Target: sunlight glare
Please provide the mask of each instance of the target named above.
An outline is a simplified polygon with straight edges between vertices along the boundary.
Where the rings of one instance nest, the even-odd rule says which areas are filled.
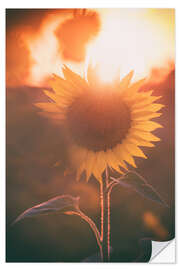
[[[80,73],[87,68],[87,64],[91,62],[95,64],[100,64],[97,73],[102,82],[110,82],[118,78],[122,78],[132,70],[136,71],[135,72],[134,80],[149,75],[152,67],[161,67],[166,64],[168,60],[174,60],[174,35],[171,30],[174,26],[167,28],[168,21],[174,21],[174,14],[170,9],[164,13],[164,9],[157,14],[157,10],[149,9],[97,9],[102,21],[102,28],[97,38],[92,42],[87,45],[86,57],[85,61],[79,64],[70,62],[64,62],[75,72]],[[31,68],[31,73],[29,78],[29,82],[40,86],[44,80],[53,73],[63,76],[61,69],[63,62],[58,51],[58,43],[54,31],[64,18],[56,16],[50,20],[47,19],[39,35],[30,39],[28,43],[34,63]]]
[[[122,10],[122,9],[115,12],[112,10],[103,17],[103,28],[97,39],[92,43],[88,47],[87,59],[89,59],[95,64],[99,64],[98,74],[103,82],[109,82],[114,80],[117,76],[118,70],[121,78],[131,70],[135,70],[136,79],[148,75],[152,67],[162,65],[170,58],[174,57],[173,45],[166,34],[162,30],[164,25],[158,25],[154,24],[152,18],[147,15],[147,10],[144,9],[140,10]]]

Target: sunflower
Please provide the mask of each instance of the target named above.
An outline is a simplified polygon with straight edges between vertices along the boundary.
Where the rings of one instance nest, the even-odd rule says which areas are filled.
[[[116,82],[111,85],[100,84],[95,78],[93,69],[89,66],[86,79],[73,72],[67,66],[63,66],[63,72],[64,78],[54,75],[50,82],[53,91],[44,91],[47,96],[51,99],[51,102],[34,104],[41,109],[41,114],[52,119],[56,119],[64,128],[66,132],[69,144],[69,152],[70,162],[77,173],[77,179],[79,179],[82,173],[85,171],[87,182],[92,174],[97,180],[102,181],[102,174],[107,166],[122,174],[128,169],[127,163],[136,168],[134,157],[147,158],[139,146],[154,147],[153,142],[161,140],[150,132],[163,126],[151,120],[160,116],[159,110],[165,105],[154,103],[161,96],[153,96],[151,91],[143,92],[138,91],[146,79],[143,79],[131,84],[131,80],[134,72],[132,71],[120,81]]]

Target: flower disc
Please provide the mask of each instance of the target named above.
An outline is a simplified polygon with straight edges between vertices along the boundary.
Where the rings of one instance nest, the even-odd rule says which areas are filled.
[[[112,92],[108,88],[108,92],[100,93],[100,94],[94,91],[88,91],[88,93],[83,94],[75,100],[69,108],[67,115],[67,123],[69,131],[75,143],[90,150],[95,151],[104,151],[115,146],[119,143],[121,143],[127,134],[130,127],[130,111],[127,105],[121,100],[116,92]]]

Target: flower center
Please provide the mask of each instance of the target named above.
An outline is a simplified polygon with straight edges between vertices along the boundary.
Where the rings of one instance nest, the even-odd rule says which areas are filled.
[[[85,93],[76,99],[72,104],[68,111],[67,116],[67,125],[70,135],[75,143],[92,151],[105,151],[112,148],[118,144],[120,144],[127,134],[130,127],[131,122],[130,111],[127,105],[123,102],[118,94],[114,92],[110,92],[105,92],[95,93],[93,92]]]

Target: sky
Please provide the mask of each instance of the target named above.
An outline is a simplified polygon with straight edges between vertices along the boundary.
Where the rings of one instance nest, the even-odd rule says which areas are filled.
[[[174,63],[175,53],[175,44],[174,9],[97,9],[85,10],[85,16],[77,13],[82,11],[76,11],[76,16],[73,9],[51,10],[12,10],[7,10],[7,56],[6,60],[7,66],[7,85],[11,86],[21,84],[27,84],[33,86],[39,86],[46,85],[46,80],[53,72],[62,76],[62,65],[66,64],[74,70],[82,75],[86,72],[88,64],[99,65],[99,75],[102,81],[112,81],[118,73],[122,77],[131,70],[135,70],[135,79],[150,75],[152,68],[156,67],[161,68],[167,67]]]

